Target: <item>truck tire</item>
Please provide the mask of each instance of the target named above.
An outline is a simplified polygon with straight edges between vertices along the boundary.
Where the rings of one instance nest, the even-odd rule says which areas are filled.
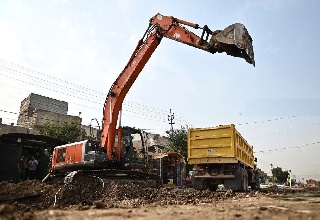
[[[218,187],[218,184],[214,183],[213,181],[209,179],[208,181],[207,179],[207,186],[210,191],[216,191]]]
[[[252,190],[257,190],[256,183],[254,182],[253,181],[250,185]]]

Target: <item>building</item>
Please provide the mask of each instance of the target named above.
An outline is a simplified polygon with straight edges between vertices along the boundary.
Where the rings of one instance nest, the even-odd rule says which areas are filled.
[[[160,135],[161,134],[148,134],[148,139],[147,144],[148,146],[152,146],[156,145],[165,146],[168,142],[168,138]]]
[[[68,103],[64,101],[62,101],[47,97],[32,93],[21,102],[20,111],[20,112],[24,112],[28,111],[29,113],[38,109],[60,114],[65,115],[67,115],[68,111]]]
[[[306,183],[307,187],[319,187],[318,181],[311,179],[307,180],[306,179],[307,185]]]
[[[68,111],[68,103],[66,102],[43,96],[37,94],[31,93],[28,97],[24,99],[21,103],[19,115],[17,123],[17,126],[24,127],[30,129],[34,129],[35,133],[43,128],[44,124],[49,123],[59,126],[66,122],[68,123],[73,122],[77,122],[80,126],[82,120],[79,116],[75,116],[67,115]]]
[[[81,138],[84,139],[99,140],[100,138],[100,129],[99,129],[96,127],[84,125],[81,125],[81,128],[84,132],[84,136]]]
[[[25,127],[15,126],[12,124],[8,125],[6,124],[2,124],[2,121],[0,117],[0,136],[1,134],[18,133],[23,133],[28,134],[26,133],[33,134],[37,133],[39,132],[32,129],[29,129]]]

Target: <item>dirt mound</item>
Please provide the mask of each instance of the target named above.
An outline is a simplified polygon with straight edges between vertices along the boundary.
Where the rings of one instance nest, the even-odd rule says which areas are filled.
[[[38,211],[52,208],[67,209],[110,208],[133,208],[147,206],[184,205],[190,205],[206,203],[213,203],[229,199],[235,199],[247,197],[255,197],[262,194],[269,195],[274,195],[280,193],[280,191],[271,191],[244,193],[234,192],[230,190],[225,192],[215,192],[207,190],[196,190],[189,188],[176,188],[172,187],[148,188],[146,183],[132,183],[128,181],[119,181],[103,180],[98,178],[88,177],[84,177],[75,180],[73,183],[59,185],[57,184],[46,184],[36,180],[17,183],[0,182],[0,205],[10,205],[15,213],[22,213],[32,211]],[[282,193],[293,193],[291,191]]]
[[[242,197],[248,195],[243,193],[235,193],[231,191],[223,192],[214,192],[207,190],[200,191],[187,188],[148,188],[144,184],[116,181],[103,180],[96,178],[83,178],[77,180],[72,183],[64,185],[51,185],[43,183],[39,181],[25,181],[17,184],[5,182],[0,182],[0,204],[11,205],[15,212],[23,212],[44,210],[49,208],[70,209],[79,209],[84,207],[99,208],[114,208],[112,207],[131,208],[146,206],[171,205],[175,204],[180,205],[190,204],[209,203],[229,198]]]
[[[86,205],[98,207],[113,208],[134,208],[149,205],[153,206],[160,205],[183,205],[187,204],[210,203],[223,199],[238,196],[245,196],[245,194],[236,194],[231,191],[223,192],[214,192],[207,190],[200,191],[187,188],[174,188],[170,187],[152,188],[146,187],[144,183],[137,183],[114,181],[110,181],[93,178],[84,178],[67,185],[63,186],[57,195],[55,204],[65,208],[71,208],[79,205]]]
[[[36,180],[29,180],[25,181],[15,184],[17,183],[0,182],[0,204],[8,204],[13,206],[16,212],[21,212],[41,210],[47,209],[51,205],[53,204],[54,199],[53,195],[55,191],[55,186],[42,183]]]

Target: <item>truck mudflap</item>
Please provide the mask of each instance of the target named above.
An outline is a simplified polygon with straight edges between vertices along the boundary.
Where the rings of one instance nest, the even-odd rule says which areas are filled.
[[[248,63],[255,65],[254,54],[252,42],[252,38],[243,24],[240,23],[236,23],[229,26],[223,30],[218,30],[213,32],[209,43],[210,49],[220,53],[225,52],[229,55],[236,57],[244,58]]]

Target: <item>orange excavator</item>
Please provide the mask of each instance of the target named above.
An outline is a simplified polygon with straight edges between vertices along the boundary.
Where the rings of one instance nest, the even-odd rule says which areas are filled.
[[[71,181],[77,173],[89,173],[102,176],[124,177],[124,176],[137,179],[150,178],[157,178],[150,173],[148,167],[148,154],[146,146],[146,136],[144,132],[139,129],[121,126],[121,111],[124,98],[149,59],[161,41],[163,37],[206,51],[213,54],[224,52],[229,55],[245,59],[249,63],[255,65],[252,39],[244,25],[239,23],[232,24],[223,30],[211,31],[207,25],[201,27],[197,24],[178,19],[171,16],[165,16],[158,13],[150,19],[149,26],[141,39],[138,43],[126,66],[114,82],[107,95],[103,110],[103,118],[101,134],[101,138],[97,141],[87,140],[55,147],[52,159],[52,167],[50,176],[59,174],[66,175],[65,181]],[[198,36],[186,28],[201,29],[201,36]],[[135,140],[140,140],[135,142],[140,144],[140,146],[133,145]]]

